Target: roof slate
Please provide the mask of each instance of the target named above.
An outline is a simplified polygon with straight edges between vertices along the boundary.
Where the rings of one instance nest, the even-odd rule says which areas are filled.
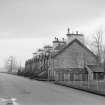
[[[57,53],[52,57],[55,57],[60,54],[64,51],[66,50],[64,49],[66,49],[70,46],[75,42],[77,43],[84,48],[89,52],[95,57],[97,58],[97,56],[89,49],[82,43],[77,39],[75,39],[72,41],[61,49],[62,50],[57,51],[59,52]]]
[[[94,72],[104,72],[104,68],[100,66],[96,65],[88,65],[89,68]]]

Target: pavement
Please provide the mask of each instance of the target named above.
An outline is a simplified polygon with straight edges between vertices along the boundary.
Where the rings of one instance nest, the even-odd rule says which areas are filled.
[[[25,78],[13,75],[8,74],[0,73],[0,99],[15,99],[14,104],[15,105],[105,105],[105,97],[96,95],[82,91],[57,85],[47,82],[38,81],[32,80]],[[2,105],[1,103],[0,105]]]

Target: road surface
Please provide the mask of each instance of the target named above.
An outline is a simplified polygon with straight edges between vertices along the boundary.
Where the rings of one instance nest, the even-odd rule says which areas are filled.
[[[15,76],[7,74],[0,73],[0,98],[5,98],[3,99],[10,97],[8,98],[12,98],[16,99],[16,103],[18,103],[20,105],[105,105],[105,98],[101,96],[96,95],[73,89],[61,86],[55,85],[51,83],[38,81],[32,80],[30,80],[26,78]]]

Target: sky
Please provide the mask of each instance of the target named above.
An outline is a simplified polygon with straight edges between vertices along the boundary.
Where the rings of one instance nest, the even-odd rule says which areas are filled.
[[[91,38],[92,34],[95,30],[100,28],[101,29],[105,30],[105,4],[105,0],[0,0],[0,50],[0,67],[3,67],[5,63],[9,56],[14,56],[20,64],[24,66],[24,62],[28,59],[32,57],[32,53],[36,51],[38,48],[42,48],[45,45],[51,44],[51,42],[54,38],[55,36],[60,37],[65,37],[67,32],[67,28],[70,27],[70,31],[76,32],[74,31],[79,30],[79,32],[84,34],[87,38]]]

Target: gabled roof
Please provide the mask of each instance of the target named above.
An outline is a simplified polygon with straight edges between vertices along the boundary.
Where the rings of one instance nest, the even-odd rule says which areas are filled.
[[[59,45],[54,48],[54,50],[61,50],[65,47],[65,43],[64,45]]]
[[[94,65],[88,65],[89,68],[94,72],[104,72],[104,68],[102,66]]]
[[[74,43],[76,42],[77,43],[89,52],[96,58],[98,57],[89,49],[82,43],[77,39],[75,39],[72,41],[59,51],[58,50],[58,54],[57,52],[53,57],[55,57],[65,51],[65,49],[66,49]]]
[[[43,71],[37,75],[40,77],[47,77],[48,76],[48,72],[46,70],[44,71]]]
[[[47,46],[44,46],[44,48],[51,48],[53,47],[49,45],[45,45]]]

